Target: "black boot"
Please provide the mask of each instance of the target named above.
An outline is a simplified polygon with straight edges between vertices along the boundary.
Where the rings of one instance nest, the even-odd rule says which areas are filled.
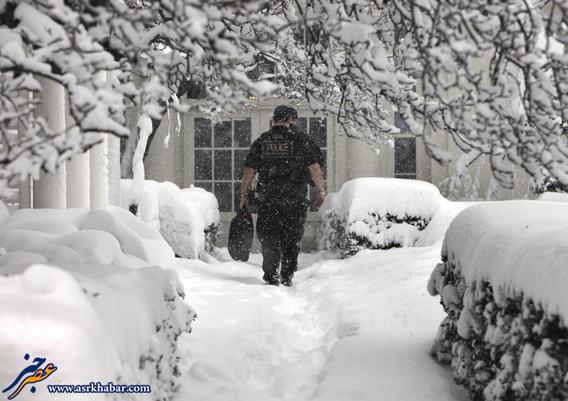
[[[263,279],[267,285],[279,286],[280,284],[280,279],[277,277],[269,276],[265,275],[264,274]]]
[[[280,279],[281,284],[287,287],[289,287],[292,285],[293,279],[293,274],[289,275],[285,275],[287,276],[282,275]]]

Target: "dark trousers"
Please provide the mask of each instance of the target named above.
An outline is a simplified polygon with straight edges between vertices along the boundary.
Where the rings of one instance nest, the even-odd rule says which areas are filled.
[[[300,243],[304,233],[304,226],[307,214],[307,202],[303,200],[289,200],[282,199],[264,202],[259,206],[257,225],[257,234],[262,246],[264,281],[274,281],[282,277],[283,279],[292,278],[297,268]],[[281,264],[281,272],[278,271]]]

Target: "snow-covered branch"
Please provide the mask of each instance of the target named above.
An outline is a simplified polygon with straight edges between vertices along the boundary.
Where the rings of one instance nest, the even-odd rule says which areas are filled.
[[[450,135],[462,148],[490,155],[498,179],[506,186],[511,184],[507,168],[512,162],[534,175],[543,168],[561,183],[568,184],[568,145],[562,130],[568,116],[568,72],[565,52],[568,6],[562,0],[534,3],[528,0],[454,2],[449,0],[255,0],[241,1],[169,0],[88,1],[6,0],[0,3],[0,179],[4,180],[57,166],[64,159],[93,145],[100,132],[126,137],[125,110],[135,105],[156,124],[164,117],[168,105],[181,112],[188,109],[184,102],[173,102],[174,96],[200,100],[189,104],[206,113],[234,112],[248,103],[250,98],[284,97],[307,102],[313,111],[333,114],[346,134],[372,142],[384,140],[398,131],[391,123],[391,110],[397,110],[415,136],[422,137],[429,155],[440,162],[450,161],[450,155],[437,148],[434,133]],[[61,84],[68,94],[75,135],[53,132],[35,111],[40,98],[29,93],[45,95],[37,79],[41,77]],[[114,78],[100,80],[99,74],[111,71]],[[17,128],[19,137],[8,134]]]

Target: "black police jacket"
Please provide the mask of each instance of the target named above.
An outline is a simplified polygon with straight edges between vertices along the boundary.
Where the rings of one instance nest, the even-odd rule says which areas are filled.
[[[295,132],[284,126],[274,126],[271,130],[262,134],[253,144],[245,162],[246,167],[254,168],[258,172],[261,196],[276,199],[304,199],[307,194],[307,184],[310,180],[308,166],[319,162],[319,156],[308,136],[299,131]]]

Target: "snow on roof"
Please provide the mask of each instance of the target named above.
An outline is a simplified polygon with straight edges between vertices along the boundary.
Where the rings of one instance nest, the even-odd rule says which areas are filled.
[[[568,280],[568,205],[562,203],[538,201],[506,201],[504,202],[490,202],[473,206],[460,213],[452,222],[445,237],[442,252],[443,257],[454,261],[468,282],[487,280],[505,296],[521,292],[540,304],[550,313],[560,315],[568,322],[568,297],[566,291]]]

